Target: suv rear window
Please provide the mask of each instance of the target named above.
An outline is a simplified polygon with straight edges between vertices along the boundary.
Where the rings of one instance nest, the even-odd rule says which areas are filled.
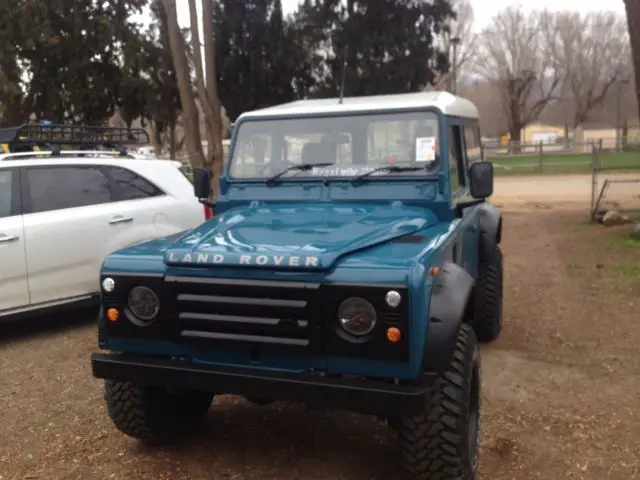
[[[127,169],[120,167],[105,167],[112,181],[113,192],[113,201],[120,201],[140,199],[158,196],[165,194],[161,190],[151,183],[137,174]]]

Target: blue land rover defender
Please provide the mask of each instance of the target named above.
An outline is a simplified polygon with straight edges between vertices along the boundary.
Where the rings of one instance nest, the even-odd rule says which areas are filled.
[[[93,375],[104,380],[108,413],[119,430],[144,442],[155,444],[179,438],[201,426],[215,394],[237,394],[259,404],[282,400],[379,416],[398,432],[401,463],[408,479],[474,479],[477,462],[480,415],[480,362],[477,343],[491,341],[500,334],[502,310],[501,214],[485,200],[493,193],[493,165],[482,158],[477,108],[469,101],[444,92],[425,92],[397,95],[301,101],[242,114],[236,122],[215,205],[215,216],[193,230],[125,248],[106,257],[101,271],[102,307],[99,322],[99,347],[109,352],[92,354]],[[194,170],[194,194],[207,204],[210,192],[209,171]]]

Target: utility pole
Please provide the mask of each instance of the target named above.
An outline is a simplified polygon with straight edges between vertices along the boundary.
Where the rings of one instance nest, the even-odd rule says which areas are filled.
[[[460,37],[454,37],[450,39],[453,52],[452,59],[452,67],[451,86],[450,91],[455,95],[457,92],[457,64],[458,60],[457,57],[457,53],[458,47],[461,42]]]
[[[622,137],[622,127],[621,123],[622,111],[622,86],[630,83],[629,78],[624,78],[619,75],[617,80],[616,111],[616,150],[621,151],[623,146]]]

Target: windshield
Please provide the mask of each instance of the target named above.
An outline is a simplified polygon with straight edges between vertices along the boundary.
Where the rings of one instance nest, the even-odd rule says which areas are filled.
[[[307,170],[293,169],[280,178],[329,177],[353,177],[383,166],[417,166],[426,167],[412,171],[377,171],[371,176],[386,175],[407,175],[416,176],[433,175],[438,169],[438,116],[432,112],[413,112],[407,113],[353,115],[289,119],[249,120],[239,124],[229,172],[232,179],[266,179],[294,165],[307,164],[332,164]]]

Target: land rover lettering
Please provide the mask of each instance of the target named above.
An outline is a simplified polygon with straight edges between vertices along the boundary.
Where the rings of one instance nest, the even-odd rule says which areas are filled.
[[[220,265],[241,265],[266,267],[279,267],[279,266],[300,268],[321,267],[320,257],[315,256],[279,255],[219,254],[195,253],[181,253],[172,251],[167,254],[167,263],[171,264]]]

